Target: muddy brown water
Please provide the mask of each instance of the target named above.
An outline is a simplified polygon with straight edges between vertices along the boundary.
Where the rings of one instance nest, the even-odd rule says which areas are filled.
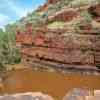
[[[39,91],[40,93],[40,91],[44,93],[48,94],[52,96],[58,100],[62,100],[63,96],[70,90],[73,88],[81,88],[96,89],[100,89],[100,76],[91,76],[87,75],[71,74],[62,74],[51,72],[40,72],[34,71],[30,69],[26,70],[19,70],[8,72],[6,75],[6,77],[3,82],[3,90],[2,88],[3,93],[7,93],[11,94],[15,93],[30,92],[35,92]]]

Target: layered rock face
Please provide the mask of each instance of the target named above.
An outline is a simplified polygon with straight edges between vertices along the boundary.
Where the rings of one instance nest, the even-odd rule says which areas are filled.
[[[54,4],[58,1],[60,0],[47,0],[47,3],[50,4]]]
[[[100,13],[99,8],[100,10],[100,4],[93,5],[89,5],[82,7],[78,7],[74,8],[65,6],[60,11],[56,11],[56,13],[53,13],[49,15],[46,13],[49,12],[49,4],[56,5],[56,2],[53,2],[53,0],[48,1],[48,11],[46,12],[43,13],[45,14],[41,17],[47,16],[44,18],[46,19],[44,25],[43,23],[41,27],[34,27],[30,24],[27,26],[26,24],[26,31],[23,32],[17,31],[16,40],[17,45],[20,47],[22,55],[22,61],[24,64],[28,64],[29,66],[33,66],[34,69],[41,70],[50,70],[52,69],[56,71],[65,72],[76,71],[83,72],[87,72],[91,73],[95,72],[99,72],[100,66],[100,25],[99,21],[100,17]],[[59,1],[61,0],[57,0],[57,2]],[[39,14],[41,11],[39,12],[38,10]]]

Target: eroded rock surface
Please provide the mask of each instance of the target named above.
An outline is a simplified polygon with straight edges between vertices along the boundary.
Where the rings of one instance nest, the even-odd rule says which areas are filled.
[[[19,94],[10,95],[0,96],[0,100],[55,100],[50,96],[45,94],[39,93],[17,93]]]
[[[40,20],[36,23],[36,27],[33,28],[33,24],[34,20],[28,22],[24,25],[26,29],[22,32],[20,28],[20,30],[15,33],[17,33],[16,38],[16,44],[21,46],[20,47],[20,48],[22,56],[22,63],[26,64],[30,66],[36,66],[32,68],[35,69],[35,67],[40,70],[44,71],[45,68],[42,66],[46,66],[50,68],[48,69],[52,69],[52,68],[56,71],[64,72],[63,71],[69,72],[73,72],[94,73],[99,73],[100,69],[100,21],[99,23],[100,17],[100,1],[96,4],[92,2],[92,0],[81,2],[81,3],[76,0],[75,0],[75,4],[72,3],[65,0],[47,0],[47,1],[44,5],[42,10],[38,9],[36,13],[40,15],[41,22]],[[73,5],[76,5],[76,7],[73,7]],[[70,6],[68,5],[71,4]],[[45,70],[48,71],[50,70]]]

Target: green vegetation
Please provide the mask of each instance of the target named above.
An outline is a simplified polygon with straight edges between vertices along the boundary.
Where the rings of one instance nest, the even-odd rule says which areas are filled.
[[[62,10],[63,8],[68,7],[68,5],[74,0],[61,0],[54,5],[49,5],[47,13],[49,14],[47,15],[51,15],[54,14],[58,11]]]
[[[56,12],[61,10],[65,8],[71,8],[69,7],[75,8],[84,6],[89,5],[93,5],[99,3],[100,3],[100,0],[60,0],[54,5],[49,5],[47,13],[49,14],[47,15],[51,15],[56,13]]]
[[[73,7],[78,7],[87,5],[91,5],[98,2],[95,1],[97,0],[73,0],[70,5]]]
[[[63,27],[67,24],[65,22],[57,21],[53,22],[48,24],[48,28],[65,28]]]
[[[93,20],[91,16],[88,12],[88,11],[85,10],[85,11],[80,12],[80,18],[75,20],[76,21],[73,21],[72,25],[76,30],[80,30],[80,28],[83,28],[81,27],[92,25],[92,22]]]
[[[92,16],[87,12],[89,11],[82,11],[80,14],[83,19],[85,22],[85,23],[88,22],[86,23],[91,23],[92,21]]]
[[[13,30],[14,25],[11,29],[11,26],[9,25],[7,25],[5,29],[7,30],[3,31],[4,30],[0,29],[0,70],[6,70],[6,65],[11,64],[19,63],[20,61],[20,55],[19,51],[16,46],[15,38],[15,34]]]

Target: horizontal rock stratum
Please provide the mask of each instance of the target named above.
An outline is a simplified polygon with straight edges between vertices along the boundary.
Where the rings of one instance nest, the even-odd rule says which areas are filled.
[[[75,5],[72,3],[65,0],[47,0],[47,1],[44,5],[40,7],[34,12],[36,14],[32,14],[33,17],[29,18],[32,20],[26,21],[22,21],[25,22],[24,27],[24,32],[19,26],[16,32],[16,43],[19,48],[22,55],[22,63],[26,64],[32,67],[33,69],[45,71],[49,71],[52,69],[59,72],[78,72],[93,73],[97,72],[98,74],[100,71],[100,2],[96,3],[98,4],[93,3],[92,0],[85,1],[83,2],[82,0],[83,5],[78,2],[78,0],[71,0],[76,2],[73,3],[79,3]],[[29,19],[27,16],[25,20]],[[88,2],[91,2],[89,5]],[[38,20],[37,18],[38,16],[39,18]],[[36,20],[34,20],[35,18],[36,17]],[[36,21],[36,23],[33,22]],[[72,6],[74,5],[75,7]]]

